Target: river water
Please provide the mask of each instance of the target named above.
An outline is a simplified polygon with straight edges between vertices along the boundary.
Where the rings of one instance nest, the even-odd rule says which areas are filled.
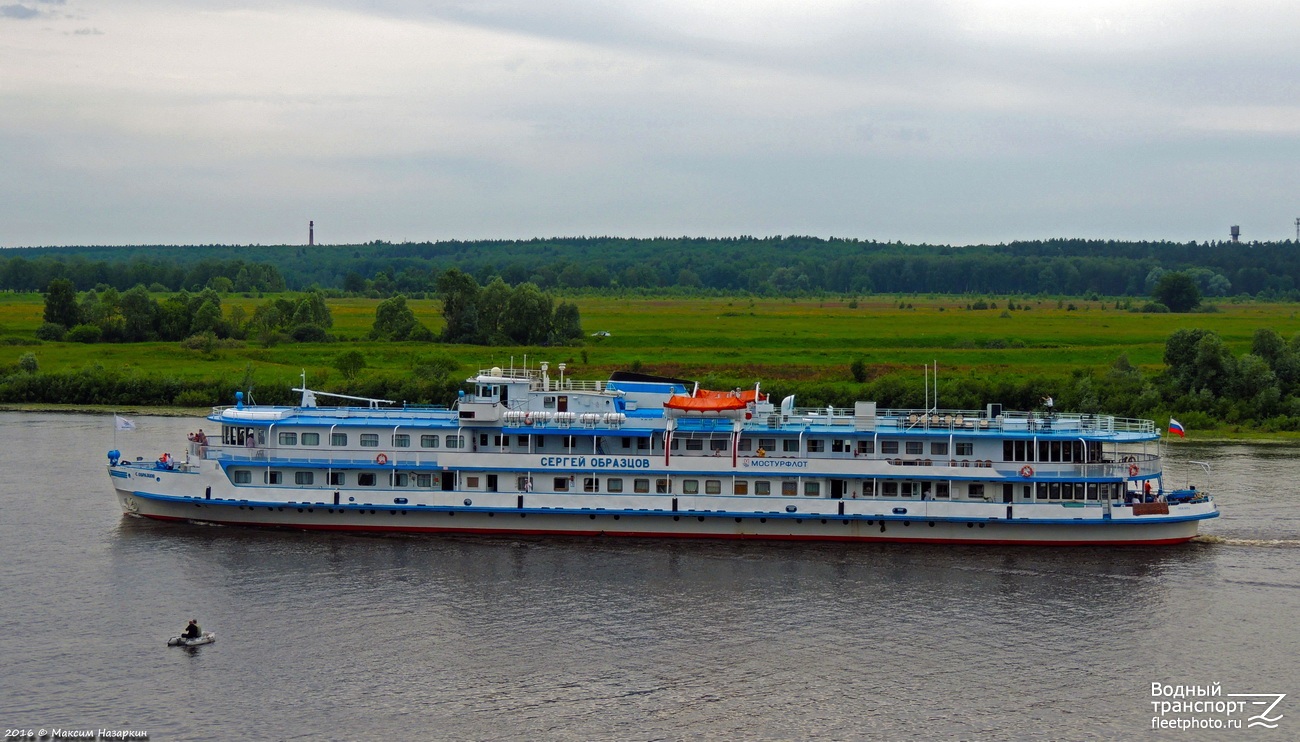
[[[114,434],[110,416],[0,413],[0,664],[0,721],[6,729],[147,730],[150,739],[803,739],[1300,739],[1300,460],[1296,446],[1177,444],[1176,458],[1208,462],[1223,517],[1203,524],[1204,541],[1171,548],[1037,548],[460,537],[378,537],[159,524],[123,517],[109,491],[103,453],[115,445],[130,457],[180,450],[194,420],[137,417],[138,430]],[[1159,711],[1152,696],[1152,684],[1220,686],[1223,693],[1289,693],[1270,713],[1278,728],[1246,727],[1246,713]],[[220,639],[194,650],[164,647],[192,616]],[[1242,729],[1152,729],[1154,718],[1210,724],[1243,720]]]

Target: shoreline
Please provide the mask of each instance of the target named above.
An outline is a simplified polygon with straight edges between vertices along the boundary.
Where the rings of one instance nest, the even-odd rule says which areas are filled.
[[[76,414],[119,414],[142,415],[162,417],[193,417],[206,418],[211,411],[211,407],[197,407],[193,408],[169,406],[163,407],[68,404],[41,403],[0,403],[0,412],[42,412]]]

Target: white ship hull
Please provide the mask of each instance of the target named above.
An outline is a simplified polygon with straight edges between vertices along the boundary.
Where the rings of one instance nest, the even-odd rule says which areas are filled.
[[[1169,515],[1132,516],[1131,508],[1114,508],[1108,515],[1102,505],[1078,507],[1059,505],[844,500],[788,503],[788,498],[626,496],[621,503],[610,496],[457,492],[435,493],[407,503],[333,503],[332,492],[314,493],[319,501],[301,499],[308,493],[264,488],[238,492],[199,493],[177,496],[138,486],[128,479],[116,488],[119,503],[126,514],[160,520],[241,526],[360,532],[659,537],[737,539],[1052,545],[1153,545],[1185,542],[1196,536],[1199,521],[1218,514],[1205,503],[1171,506]],[[160,479],[189,478],[202,483],[191,474],[163,472]]]

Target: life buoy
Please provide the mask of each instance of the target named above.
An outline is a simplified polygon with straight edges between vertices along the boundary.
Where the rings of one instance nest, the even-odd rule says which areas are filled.
[[[1024,465],[1019,471],[1020,475],[1025,478],[1032,477],[1034,473],[1034,469],[1028,465]]]
[[[381,465],[385,465],[388,461],[388,457],[383,453],[381,453],[376,456],[375,460],[376,464]]]
[[[1128,469],[1129,476],[1137,476],[1140,470],[1139,466],[1136,464],[1131,464]]]

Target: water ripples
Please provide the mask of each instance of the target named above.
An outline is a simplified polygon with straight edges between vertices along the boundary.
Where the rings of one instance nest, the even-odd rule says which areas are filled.
[[[154,739],[350,739],[377,736],[514,739],[841,738],[1126,738],[1149,733],[1149,683],[1220,680],[1237,688],[1294,688],[1299,644],[1290,617],[1300,614],[1293,547],[1300,543],[1300,509],[1285,484],[1300,475],[1300,462],[1273,449],[1239,446],[1198,450],[1195,459],[1213,458],[1224,514],[1197,543],[1171,548],[1041,548],[347,535],[212,528],[121,518],[96,455],[65,459],[38,477],[25,465],[38,451],[107,449],[112,442],[107,420],[74,415],[9,416],[0,429],[0,484],[10,501],[0,528],[0,586],[12,609],[0,615],[0,654],[7,661],[0,702],[13,725],[148,728]],[[118,448],[150,452],[174,441],[192,426],[185,421],[136,418],[142,429]],[[192,616],[221,636],[217,643],[189,652],[162,646]]]

